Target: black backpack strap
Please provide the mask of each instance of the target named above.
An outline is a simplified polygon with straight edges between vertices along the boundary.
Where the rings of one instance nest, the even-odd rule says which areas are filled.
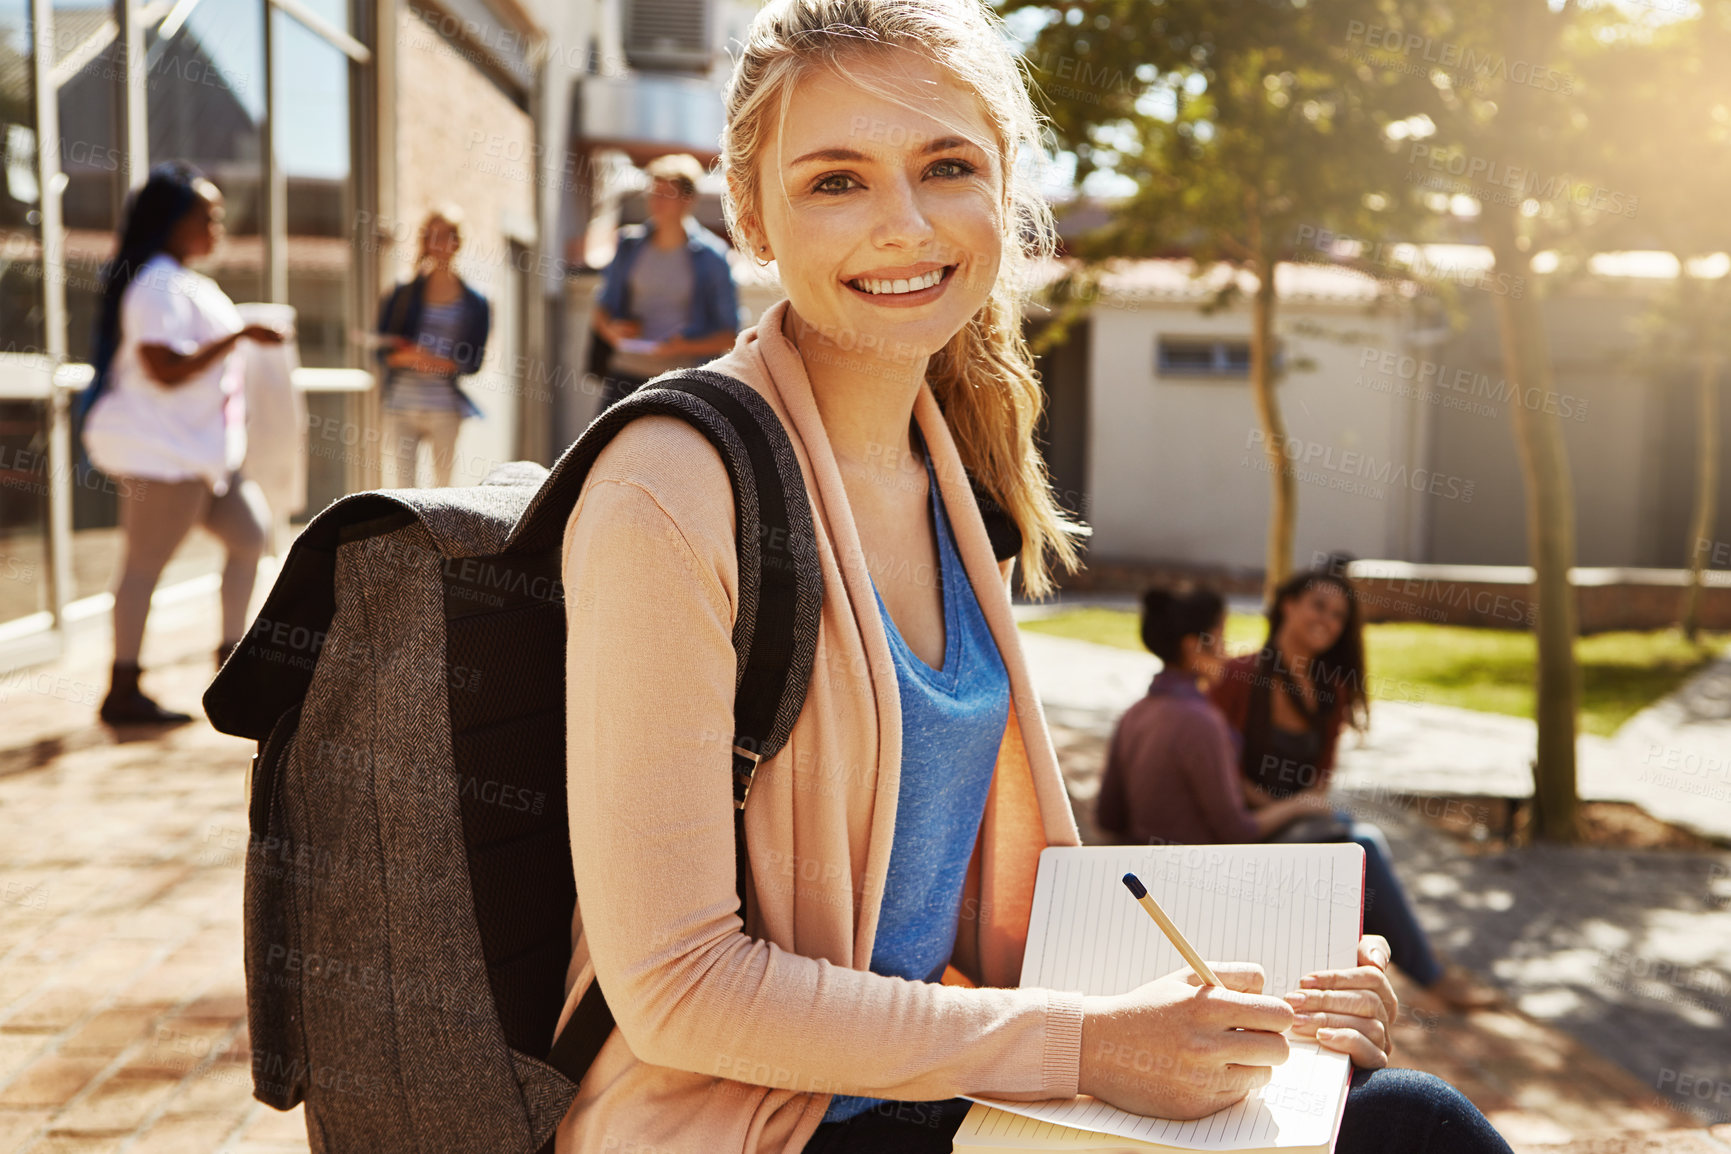
[[[781,750],[799,714],[814,665],[822,588],[811,509],[796,455],[775,411],[750,387],[726,375],[706,370],[687,370],[657,378],[598,417],[559,462],[513,532],[505,551],[556,548],[591,465],[604,447],[629,421],[656,414],[678,417],[696,427],[719,451],[733,487],[738,531],[739,605],[733,639],[737,656],[733,758],[736,884],[745,918],[748,864],[745,845],[744,808],[758,763]],[[613,1029],[614,1019],[597,982],[593,980],[549,1052],[548,1063],[579,1084]]]

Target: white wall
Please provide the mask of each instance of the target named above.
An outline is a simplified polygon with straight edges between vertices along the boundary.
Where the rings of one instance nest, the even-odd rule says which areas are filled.
[[[1248,379],[1161,378],[1155,370],[1158,335],[1249,338],[1249,310],[1240,308],[1205,317],[1193,304],[1152,302],[1121,307],[1109,301],[1092,310],[1089,511],[1095,534],[1089,552],[1097,559],[1178,562],[1256,570],[1263,565],[1271,477],[1261,469],[1264,458]],[[1296,365],[1276,390],[1292,437],[1314,456],[1297,486],[1298,516],[1294,561],[1306,565],[1315,551],[1348,550],[1359,556],[1407,558],[1421,537],[1416,520],[1428,499],[1394,483],[1424,467],[1423,406],[1359,385],[1364,347],[1400,348],[1400,321],[1364,316],[1363,310],[1287,304],[1281,318],[1288,364]],[[1294,321],[1326,326],[1332,337],[1292,335]]]

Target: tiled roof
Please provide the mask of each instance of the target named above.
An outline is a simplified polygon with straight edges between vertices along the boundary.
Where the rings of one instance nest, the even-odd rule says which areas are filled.
[[[1143,259],[1110,262],[1100,270],[1101,293],[1114,298],[1159,301],[1204,302],[1236,279],[1239,290],[1247,294],[1255,290],[1258,279],[1246,272],[1236,272],[1223,263],[1198,272],[1195,262],[1188,259]],[[1366,274],[1330,265],[1286,262],[1277,267],[1276,286],[1280,299],[1320,302],[1371,303],[1388,291],[1377,279]],[[1051,284],[1080,265],[1074,260],[1057,260],[1049,262],[1035,274],[1041,284]]]

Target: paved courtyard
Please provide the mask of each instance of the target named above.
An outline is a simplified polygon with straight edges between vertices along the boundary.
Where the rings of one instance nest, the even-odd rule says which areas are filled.
[[[1509,996],[1514,1014],[1472,1016],[1473,1030],[1451,1031],[1448,1018],[1414,1018],[1445,1027],[1413,1037],[1406,1057],[1467,1087],[1478,1083],[1471,1056],[1521,1037],[1528,1045],[1489,1056],[1486,1070],[1518,1087],[1516,1115],[1496,1114],[1507,1100],[1489,1084],[1472,1096],[1512,1139],[1594,1133],[1613,1102],[1664,1107],[1725,1134],[1731,1106],[1731,849],[1644,851],[1539,847],[1507,849],[1492,835],[1481,846],[1447,835],[1431,820],[1451,808],[1481,807],[1494,828],[1501,809],[1483,799],[1529,796],[1533,723],[1433,705],[1375,701],[1368,734],[1344,740],[1337,779],[1340,801],[1359,818],[1382,825],[1426,928],[1443,951]],[[1636,716],[1614,739],[1582,738],[1582,796],[1635,803],[1653,815],[1731,846],[1731,806],[1708,794],[1731,777],[1731,660],[1722,658],[1669,698]],[[1143,692],[1159,663],[1152,656],[1026,631],[1023,638],[1047,712],[1061,732],[1066,775],[1084,827],[1113,722]],[[1568,1080],[1588,1062],[1607,1079],[1590,1094],[1571,1094]]]
[[[202,722],[138,740],[118,739],[89,723],[105,682],[106,653],[98,640],[52,665],[0,676],[0,915],[0,1151],[204,1154],[307,1150],[299,1113],[281,1115],[251,1100],[240,953],[242,782],[251,744],[216,734]],[[1512,1009],[1463,1016],[1438,1012],[1414,998],[1398,1032],[1398,1060],[1438,1072],[1466,1090],[1521,1150],[1717,1152],[1731,1151],[1731,1131],[1695,1088],[1728,1081],[1724,987],[1707,984],[1729,971],[1726,855],[1471,852],[1374,791],[1363,802],[1378,805],[1426,920],[1453,954],[1512,994]],[[1147,677],[1107,655],[1068,665],[1035,642],[1029,650],[1041,672],[1101,681],[1049,692],[1064,764],[1084,816],[1110,709],[1088,710],[1087,693],[1109,703],[1114,676],[1139,695]],[[148,685],[172,706],[194,708],[210,671],[211,614],[190,606],[156,621],[147,653]]]

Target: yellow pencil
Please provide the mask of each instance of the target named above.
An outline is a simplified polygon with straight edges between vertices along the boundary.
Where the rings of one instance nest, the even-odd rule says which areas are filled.
[[[1207,964],[1185,938],[1170,918],[1147,891],[1145,886],[1134,873],[1126,873],[1122,879],[1123,883],[1153,919],[1168,939],[1202,980],[1207,985],[1219,986],[1223,984]]]

